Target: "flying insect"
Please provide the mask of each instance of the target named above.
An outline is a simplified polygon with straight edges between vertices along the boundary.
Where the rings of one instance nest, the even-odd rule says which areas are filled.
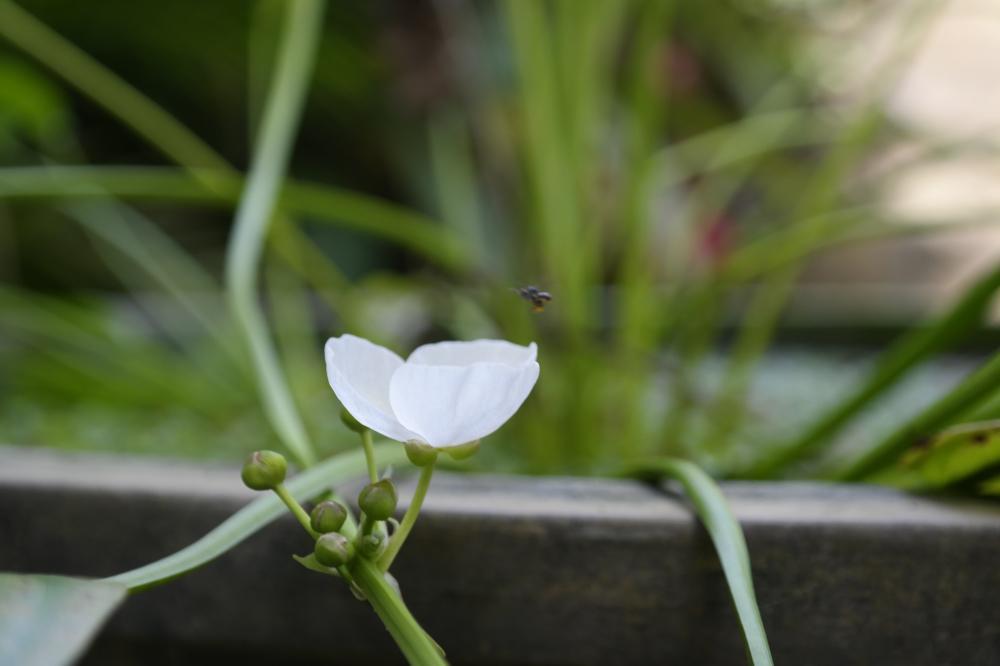
[[[543,290],[536,286],[530,285],[518,288],[514,290],[521,298],[532,304],[531,312],[542,312],[547,304],[552,300],[552,295],[548,292]]]

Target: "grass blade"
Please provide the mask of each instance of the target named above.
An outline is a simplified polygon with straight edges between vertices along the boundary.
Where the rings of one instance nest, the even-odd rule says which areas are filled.
[[[190,166],[225,167],[225,162],[214,150],[155,103],[125,81],[111,72],[90,56],[10,0],[0,0],[0,35],[38,60],[93,100],[111,110],[124,122],[173,160]]]
[[[140,297],[139,286],[149,282],[165,294],[206,331],[216,342],[222,353],[229,355],[239,368],[245,367],[245,357],[232,347],[229,322],[225,315],[219,316],[222,304],[221,285],[168,235],[138,211],[110,200],[66,206],[63,211],[80,224],[106,247],[114,250],[125,261],[115,261],[111,256],[104,259],[109,268],[117,274],[122,284]],[[156,314],[157,323],[167,330],[173,330],[175,339],[183,343],[184,335],[177,332],[173,316]]]
[[[303,465],[310,466],[315,460],[314,452],[281,370],[275,350],[269,338],[267,323],[257,299],[258,266],[263,249],[269,222],[275,213],[280,187],[286,171],[296,130],[298,125],[318,44],[321,36],[323,3],[318,0],[295,0],[287,4],[286,22],[263,119],[261,132],[235,218],[233,234],[227,248],[226,279],[231,307],[249,346],[257,375],[259,391],[268,417],[282,441]]]
[[[121,583],[48,575],[0,573],[0,663],[22,666],[47,666],[72,664],[79,657],[110,615],[126,597],[126,588]]]
[[[173,579],[200,567],[226,552],[283,514],[287,510],[277,497],[269,493],[250,503],[193,544],[162,559],[144,566],[112,577],[106,580],[125,585],[131,591],[142,590]],[[367,468],[361,448],[329,458],[285,483],[289,491],[298,501],[304,501],[343,481],[364,474]],[[381,465],[403,465],[406,461],[404,448],[395,442],[375,446],[377,457]]]
[[[964,423],[947,429],[904,455],[899,464],[887,470],[885,474],[878,476],[877,481],[900,486],[910,490],[943,489],[962,485],[974,491],[985,474],[989,478],[1000,464],[1000,420]]]
[[[749,555],[740,525],[732,514],[722,493],[711,477],[694,464],[680,459],[663,458],[631,468],[626,475],[657,481],[665,477],[677,480],[683,487],[713,542],[725,575],[741,625],[751,663],[755,666],[771,666],[773,662],[767,638],[755,597]]]
[[[234,208],[244,184],[241,174],[230,170],[157,167],[54,166],[50,167],[0,167],[0,198],[22,200],[70,199],[83,200],[111,196],[126,200],[193,204],[230,209]],[[457,234],[428,217],[375,197],[335,187],[287,180],[282,189],[280,199],[282,209],[290,214],[372,235],[401,246],[444,268],[451,270],[468,270],[472,265]]]
[[[834,480],[853,481],[862,479],[878,472],[890,465],[907,450],[923,441],[927,437],[939,432],[995,393],[1000,385],[1000,352],[998,352],[957,386],[926,409],[865,451],[859,456],[830,475]]]
[[[814,423],[790,443],[780,447],[776,454],[758,464],[749,475],[755,478],[767,478],[819,447],[852,418],[894,385],[921,362],[951,345],[982,323],[983,317],[1000,285],[1000,264],[969,288],[958,302],[933,325],[909,332],[885,353],[860,388],[843,402]]]

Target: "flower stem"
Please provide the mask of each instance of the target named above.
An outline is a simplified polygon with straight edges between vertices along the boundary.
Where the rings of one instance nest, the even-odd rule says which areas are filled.
[[[389,632],[410,664],[434,666],[446,664],[439,649],[412,615],[394,589],[389,585],[382,570],[373,562],[362,557],[355,557],[349,566],[350,573]]]
[[[368,516],[364,516],[363,521],[361,527],[361,535],[367,535],[371,533],[375,525],[375,521]]]
[[[370,482],[374,483],[378,481],[378,474],[371,431],[368,428],[361,431],[361,437],[365,455]]]
[[[319,534],[312,529],[310,518],[302,506],[292,496],[288,491],[284,484],[278,484],[274,489],[274,491],[313,539],[318,539]]]
[[[421,467],[421,473],[416,486],[413,497],[398,528],[390,540],[387,548],[378,561],[379,568],[383,571],[387,571],[404,543],[418,516],[430,484],[434,469],[434,462]]]

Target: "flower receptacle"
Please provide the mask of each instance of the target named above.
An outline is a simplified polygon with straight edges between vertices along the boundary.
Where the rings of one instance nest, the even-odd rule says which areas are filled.
[[[480,447],[480,441],[478,439],[467,443],[442,449],[443,451],[453,459],[457,461],[468,459],[478,451]]]
[[[411,463],[418,467],[422,467],[432,464],[436,461],[438,454],[438,450],[434,447],[426,443],[415,440],[411,440],[404,444],[406,454]]]

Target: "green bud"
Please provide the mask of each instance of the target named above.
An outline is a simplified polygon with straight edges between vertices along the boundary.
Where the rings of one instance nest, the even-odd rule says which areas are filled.
[[[346,409],[342,409],[340,413],[340,418],[343,424],[349,429],[360,434],[366,430],[365,426],[356,420],[354,416]]]
[[[317,561],[321,564],[328,567],[338,567],[346,564],[354,557],[355,551],[354,546],[346,537],[336,532],[324,534],[316,541],[314,552]]]
[[[480,441],[478,439],[464,444],[443,449],[450,457],[457,461],[465,460],[475,454],[480,449]]]
[[[358,540],[358,550],[361,555],[367,559],[373,560],[378,558],[385,549],[386,541],[385,536],[374,532],[363,536]]]
[[[311,527],[318,533],[323,534],[339,531],[345,522],[347,517],[346,509],[340,504],[331,500],[326,500],[316,505],[311,512],[310,517]]]
[[[387,519],[393,515],[397,504],[397,495],[393,483],[388,479],[382,479],[365,487],[360,493],[358,502],[360,507],[367,517],[377,521]]]
[[[286,477],[287,466],[285,458],[277,452],[266,450],[253,452],[246,460],[241,473],[241,478],[246,486],[256,491],[270,490],[282,483]]]
[[[438,453],[436,448],[428,444],[414,440],[410,440],[404,444],[406,454],[412,464],[419,467],[423,467],[432,464],[436,461]]]

